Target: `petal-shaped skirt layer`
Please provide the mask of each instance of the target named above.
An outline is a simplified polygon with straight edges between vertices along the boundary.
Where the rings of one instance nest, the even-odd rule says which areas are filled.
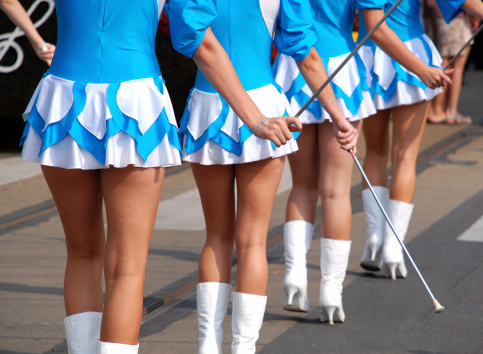
[[[372,78],[372,89],[374,93],[374,101],[377,109],[381,110],[403,105],[409,105],[424,101],[429,101],[437,95],[442,92],[442,88],[432,89],[428,87],[414,74],[389,57],[384,51],[377,47],[370,48],[370,47],[363,46],[360,51],[360,55],[366,66],[368,78]],[[431,40],[425,35],[404,42],[407,48],[426,64],[430,66],[441,67],[442,59]]]
[[[346,118],[351,121],[360,120],[376,113],[376,110],[366,81],[364,64],[360,58],[356,56],[347,63],[332,80],[331,85],[336,96],[339,107]],[[294,60],[288,56],[280,55],[274,65],[276,72],[276,81],[283,89],[291,103],[294,112],[296,112],[306,103],[313,94],[300,73]],[[327,120],[331,121],[329,114],[322,108],[316,98],[301,115],[300,119],[303,124],[312,124],[321,123]],[[328,75],[332,74],[348,55],[347,54],[332,58],[323,58]]]
[[[166,167],[180,164],[180,146],[177,137],[177,126],[169,95],[161,77],[134,80],[126,82],[106,84],[95,84],[70,81],[47,74],[39,84],[24,114],[24,118],[27,122],[22,139],[23,146],[22,159],[46,165],[71,169],[97,169],[132,165],[140,167]]]
[[[204,165],[221,164],[225,165],[245,163],[284,156],[298,150],[298,147],[294,139],[289,140],[286,145],[277,148],[268,140],[257,138],[218,94],[205,92],[193,88],[188,100],[188,104],[180,124],[180,138],[183,148],[183,160],[194,163],[199,163]],[[263,114],[268,117],[278,117],[293,114],[290,105],[281,90],[272,85],[268,85],[247,92]],[[299,135],[294,133],[294,137]]]

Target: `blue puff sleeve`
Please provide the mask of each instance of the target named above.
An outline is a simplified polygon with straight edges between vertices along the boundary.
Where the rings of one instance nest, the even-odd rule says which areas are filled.
[[[436,0],[437,3],[443,15],[445,22],[448,23],[452,20],[464,10],[460,9],[460,8],[465,1],[465,0]]]
[[[313,17],[309,3],[305,0],[281,0],[280,9],[280,15],[274,41],[279,52],[291,57],[297,61],[303,60],[309,53],[311,49],[318,40],[312,25]]]
[[[388,0],[355,0],[355,3],[356,9],[360,10],[369,9],[384,9],[385,5],[388,4]]]
[[[213,0],[168,0],[165,9],[169,22],[172,43],[174,48],[179,52],[186,56],[191,58],[194,54],[203,40],[206,30],[218,15]]]

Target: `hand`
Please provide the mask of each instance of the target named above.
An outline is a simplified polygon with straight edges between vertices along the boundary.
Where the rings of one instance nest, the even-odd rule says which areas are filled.
[[[40,59],[44,61],[50,66],[51,64],[52,59],[54,55],[56,47],[53,45],[49,43],[45,43],[35,49],[37,55]]]
[[[452,81],[449,76],[453,73],[453,69],[449,69],[444,72],[442,69],[425,65],[425,67],[421,73],[417,74],[424,84],[430,88],[433,89],[443,86],[446,84],[452,84]]]
[[[352,148],[352,154],[354,157],[357,153],[357,147],[356,147],[358,139],[359,132],[347,119],[343,118],[336,121],[332,124],[334,131],[335,137],[340,145],[340,148],[349,152]]]
[[[273,118],[268,118],[265,123],[255,131],[257,136],[263,139],[267,139],[271,141],[278,147],[286,144],[288,140],[292,139],[292,132],[298,132],[302,130],[302,124],[299,119],[292,117],[277,117]]]

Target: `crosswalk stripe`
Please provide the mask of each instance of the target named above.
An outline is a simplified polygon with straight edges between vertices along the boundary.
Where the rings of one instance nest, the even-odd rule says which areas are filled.
[[[457,240],[462,241],[479,242],[483,242],[483,214],[473,225],[457,238]]]

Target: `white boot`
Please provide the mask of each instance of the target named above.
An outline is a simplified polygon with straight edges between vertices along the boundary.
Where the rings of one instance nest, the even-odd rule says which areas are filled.
[[[386,276],[396,279],[396,277],[400,277],[405,278],[407,275],[407,271],[404,260],[403,250],[389,224],[386,221],[385,230],[385,235],[382,256]],[[390,200],[387,213],[401,241],[403,242],[407,232],[414,205],[412,204],[394,200]]]
[[[197,312],[199,335],[198,339],[199,343],[198,353],[215,354],[222,354],[221,348],[223,337],[222,323],[227,311],[231,288],[231,284],[212,282],[205,282],[197,284]]]
[[[231,348],[232,348],[232,354],[248,354],[256,352],[256,342],[259,337],[259,332],[262,326],[265,309],[266,305],[267,297],[258,295],[234,292],[232,292],[232,324],[233,340]]]
[[[139,349],[139,343],[135,345],[120,344],[118,343],[103,342],[99,340],[97,343],[97,354],[137,354]]]
[[[334,312],[336,322],[344,322],[345,316],[342,306],[342,295],[343,283],[348,265],[348,261],[351,245],[351,241],[329,239],[327,238],[321,238],[321,271],[322,275],[321,280],[319,301],[321,306],[320,321],[324,322],[328,321],[330,325],[334,325]]]
[[[69,354],[91,354],[96,352],[96,344],[100,337],[100,330],[102,318],[102,312],[83,312],[66,317],[64,321],[68,351]]]
[[[374,197],[369,189],[365,189],[362,193],[362,199],[367,225],[367,232],[368,236],[363,253],[360,265],[363,268],[369,271],[379,271],[382,266],[382,247],[384,239],[384,229],[386,222],[385,218]],[[389,199],[389,192],[386,187],[374,186],[373,189],[384,209],[387,210]]]
[[[284,281],[284,304],[283,308],[287,310],[294,311],[307,312],[310,306],[307,291],[307,275],[306,254],[310,248],[314,229],[313,224],[300,220],[285,223],[284,228],[284,251],[286,270]]]

